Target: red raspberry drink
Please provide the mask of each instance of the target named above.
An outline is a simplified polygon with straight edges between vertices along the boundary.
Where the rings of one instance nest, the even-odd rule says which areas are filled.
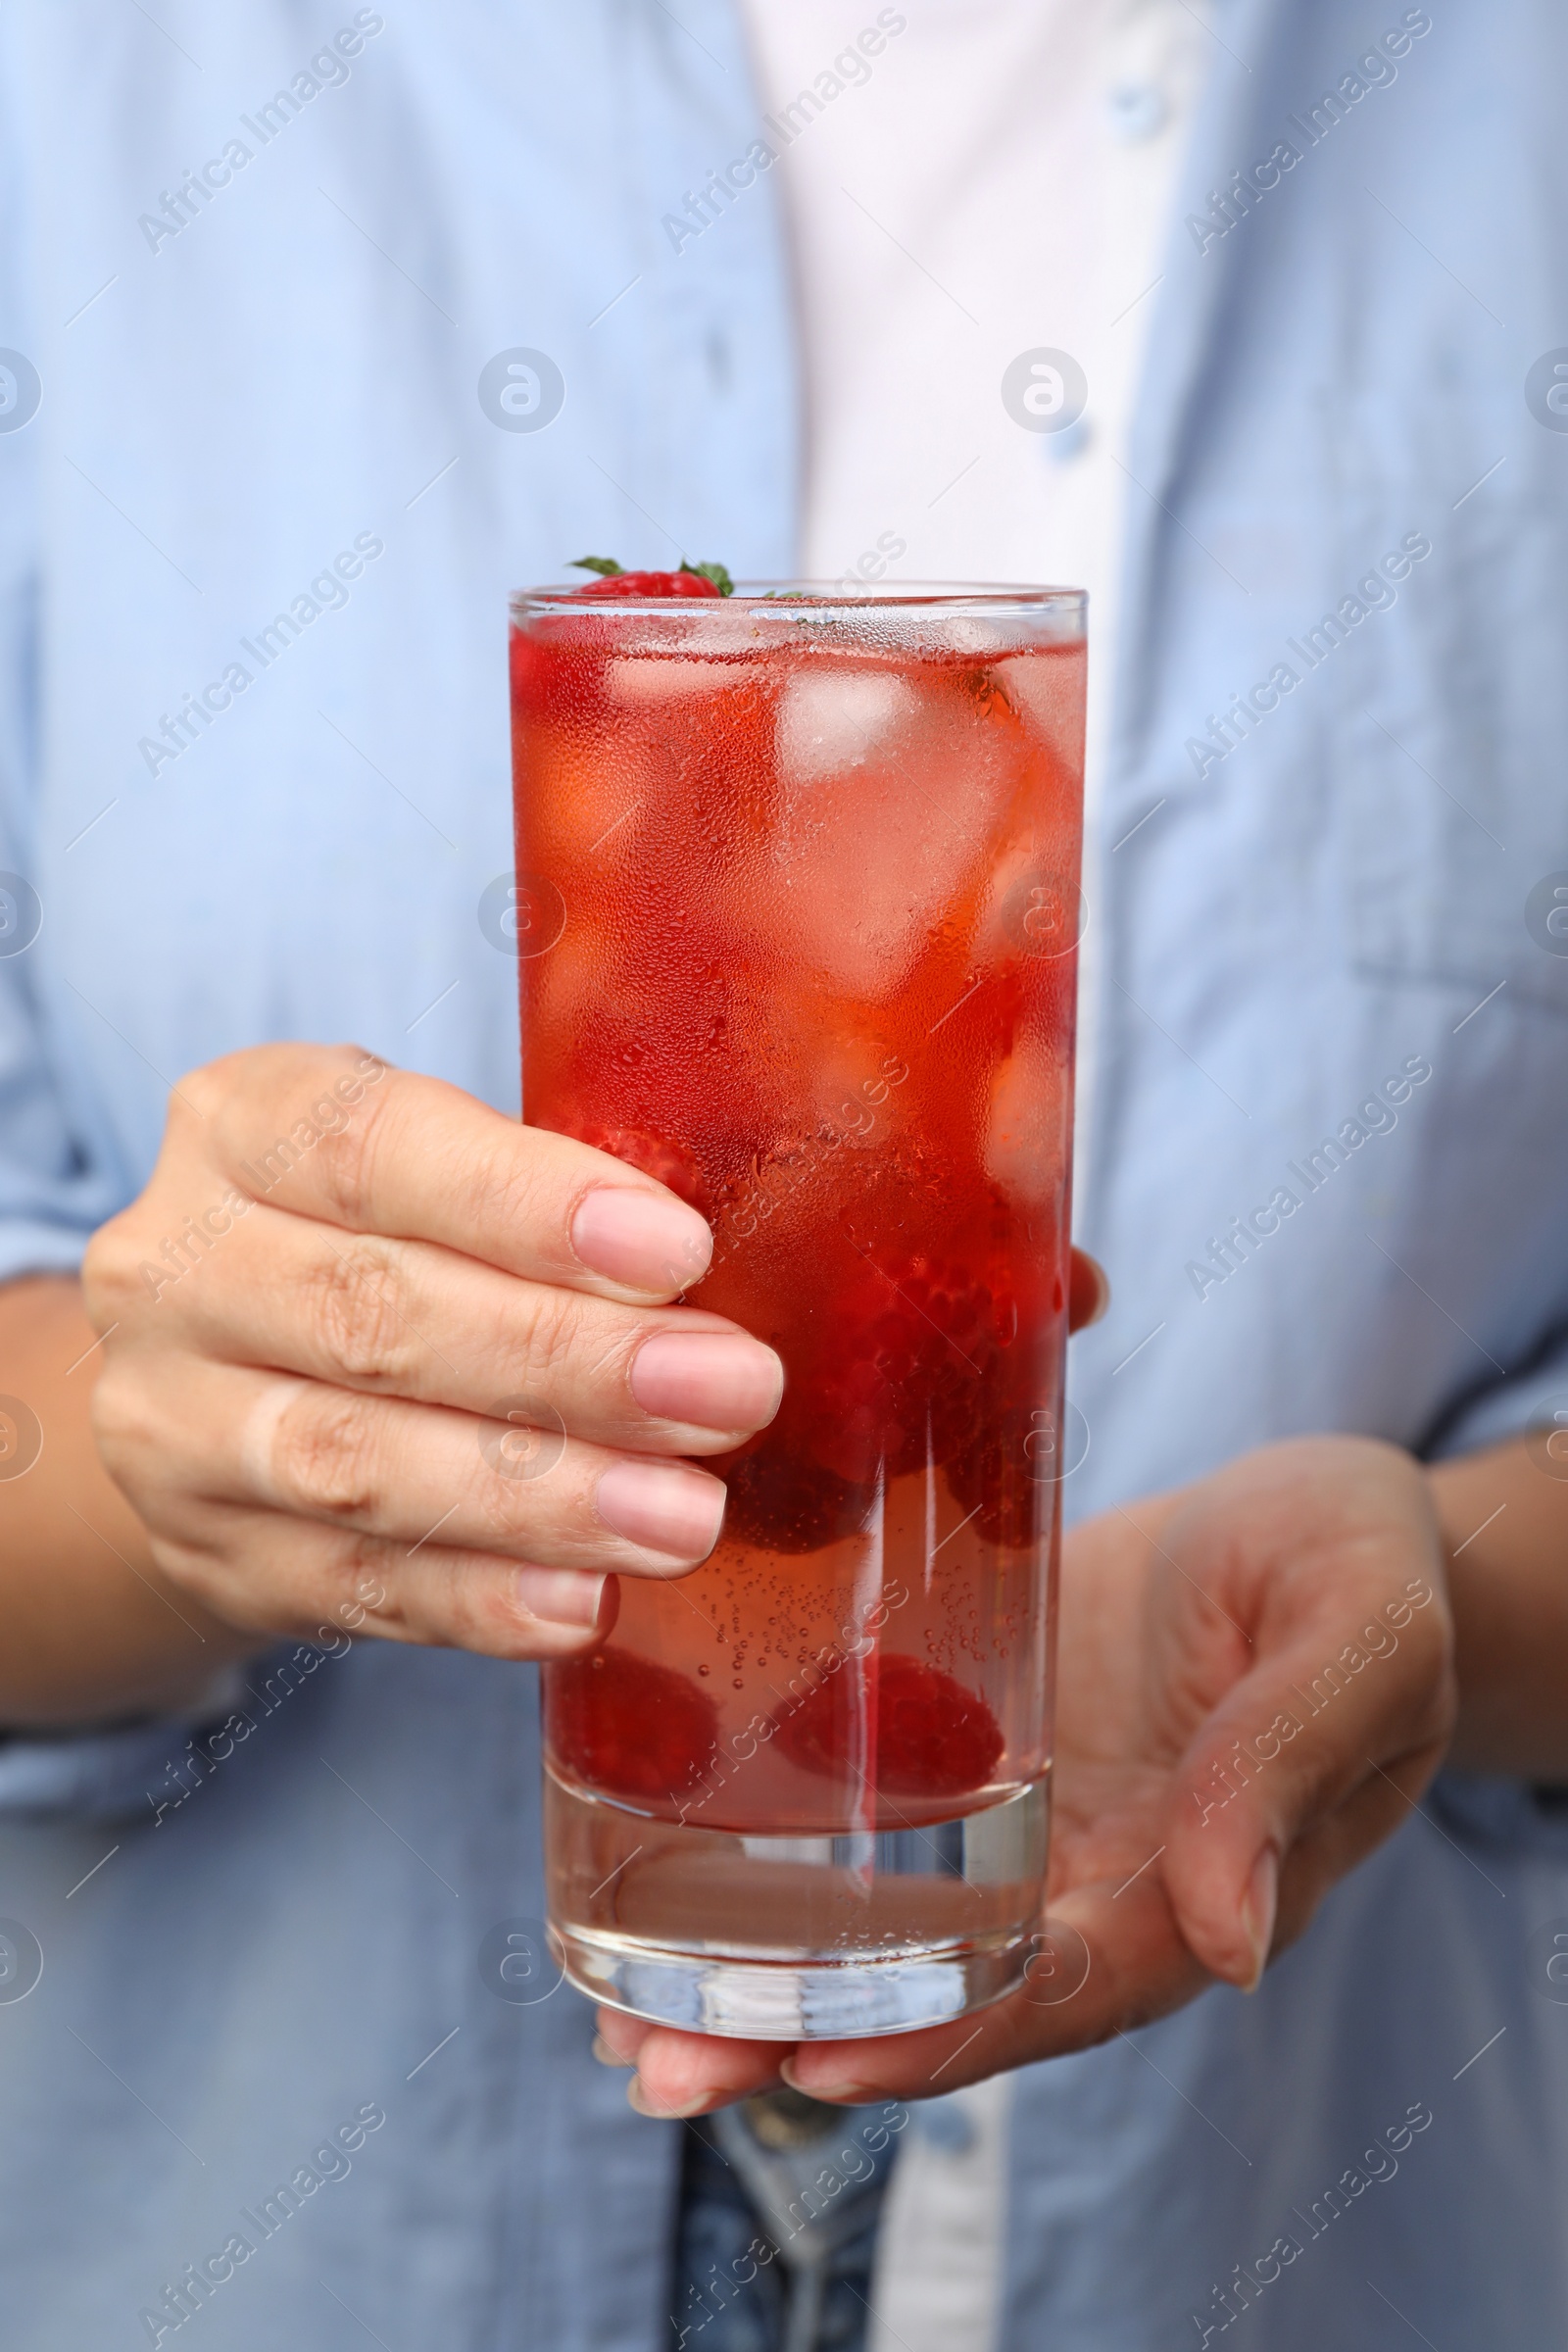
[[[602,1999],[695,2030],[790,2037],[897,2031],[959,2014],[1019,1983],[1040,1917],[1048,1827],[1052,1619],[1060,1479],[1086,652],[1083,596],[1071,591],[933,589],[862,602],[813,591],[725,594],[690,573],[673,590],[648,574],[514,600],[512,660],[525,1117],[637,1164],[700,1207],[716,1232],[712,1268],[693,1297],[777,1348],[789,1380],[774,1426],[716,1467],[730,1487],[724,1531],[710,1561],[673,1587],[625,1578],[613,1635],[591,1659],[545,1669],[550,1927],[572,1981]]]

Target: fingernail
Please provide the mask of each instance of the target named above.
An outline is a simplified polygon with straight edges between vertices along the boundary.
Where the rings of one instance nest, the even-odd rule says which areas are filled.
[[[591,2045],[591,2054],[598,2063],[609,2068],[622,2070],[633,2064],[631,2060],[621,2057],[602,2035],[595,2034]]]
[[[577,1629],[597,1626],[604,1603],[604,1591],[609,1577],[588,1575],[577,1571],[523,1566],[515,1572],[514,1591],[517,1604],[526,1614],[544,1623]]]
[[[624,1187],[598,1187],[583,1196],[570,1225],[571,1246],[583,1266],[625,1288],[665,1296],[684,1289],[707,1273],[712,1250],[712,1234],[697,1211],[670,1196]]]
[[[648,1413],[716,1431],[753,1431],[772,1421],[782,1397],[785,1371],[778,1355],[762,1343],[742,1334],[666,1332],[655,1335],[643,1344],[632,1362],[628,1381],[635,1399]]]
[[[629,1541],[676,1560],[694,1564],[706,1558],[716,1544],[724,1513],[726,1490],[718,1479],[681,1464],[622,1460],[612,1465],[599,1480],[595,1500],[599,1516],[607,1527]]]
[[[1251,1975],[1242,1988],[1250,1992],[1255,1990],[1264,1973],[1273,1937],[1278,1898],[1278,1857],[1273,1845],[1265,1845],[1254,1863],[1242,1908],[1242,1922],[1251,1959]]]
[[[627,2101],[637,2113],[655,2120],[684,2120],[703,2112],[707,2104],[706,2096],[699,2095],[681,2103],[667,2103],[657,2100],[646,2089],[639,2077],[635,2077],[627,2088]]]
[[[814,2077],[808,2081],[800,2080],[795,2059],[785,2058],[780,2067],[781,2079],[792,2088],[804,2095],[826,2102],[868,2104],[883,2094],[873,2086],[851,2081],[823,2081]]]
[[[1097,1260],[1091,1260],[1096,1280],[1096,1291],[1094,1303],[1087,1319],[1086,1328],[1093,1327],[1105,1317],[1111,1302],[1111,1287],[1107,1276]]]

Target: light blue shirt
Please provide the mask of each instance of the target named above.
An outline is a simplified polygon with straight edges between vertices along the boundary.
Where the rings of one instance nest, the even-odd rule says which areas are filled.
[[[514,965],[480,926],[485,892],[510,869],[503,596],[586,549],[789,572],[797,401],[785,267],[767,173],[679,252],[662,219],[760,135],[739,30],[724,0],[580,0],[570,9],[410,5],[318,20],[292,0],[226,12],[13,0],[0,31],[0,858],[36,895],[42,929],[0,964],[0,1275],[76,1265],[86,1234],[145,1182],[179,1073],[258,1039],[344,1037],[515,1107]],[[1078,1515],[1194,1474],[1282,1433],[1338,1428],[1460,1449],[1568,1409],[1568,967],[1532,891],[1568,864],[1568,442],[1531,370],[1568,330],[1563,256],[1565,24],[1545,0],[1366,14],[1340,0],[1232,0],[1177,214],[1134,437],[1121,699],[1091,894],[1102,940],[1101,1065],[1079,1223],[1117,1286],[1111,1318],[1075,1346],[1074,1394],[1090,1445],[1066,1491]],[[185,1723],[1,1750],[0,1977],[4,2337],[23,2352],[143,2344],[189,2265],[208,2290],[175,2336],[226,2352],[383,2343],[653,2352],[662,2337],[675,2135],[629,2114],[574,1995],[502,1999],[487,1936],[541,1910],[532,1674],[470,1657],[368,1644],[250,1675],[249,1730],[190,1764]],[[1021,2077],[1015,2108],[1004,2352],[1136,2352],[1219,2338],[1226,2313],[1267,2352],[1366,2346],[1555,2341],[1567,2308],[1568,2008],[1551,1997],[1541,1937],[1568,1924],[1568,1830],[1520,1787],[1453,1779],[1346,1886],[1252,2000],[1219,1990],[1133,2039]]]

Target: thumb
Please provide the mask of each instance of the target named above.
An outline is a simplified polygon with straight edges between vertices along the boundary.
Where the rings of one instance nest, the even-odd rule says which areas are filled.
[[[1110,1285],[1104,1270],[1098,1260],[1074,1247],[1070,1251],[1069,1292],[1069,1330],[1075,1332],[1099,1322],[1107,1311],[1110,1303]]]

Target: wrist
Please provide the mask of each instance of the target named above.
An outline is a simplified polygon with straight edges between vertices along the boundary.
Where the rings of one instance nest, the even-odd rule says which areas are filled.
[[[1454,1623],[1459,1710],[1450,1757],[1463,1768],[1549,1782],[1568,1782],[1568,1487],[1542,1474],[1523,1438],[1429,1467],[1426,1474],[1440,1527]]]

